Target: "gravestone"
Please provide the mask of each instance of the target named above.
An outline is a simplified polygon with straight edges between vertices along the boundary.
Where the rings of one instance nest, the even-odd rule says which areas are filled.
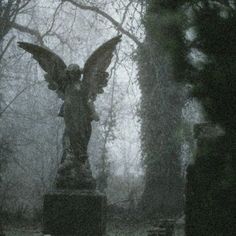
[[[102,236],[105,234],[106,224],[105,214],[106,204],[106,197],[100,194],[95,191],[77,191],[59,191],[51,193],[46,194],[44,200],[44,213],[43,217],[44,221],[43,224],[44,226],[43,233],[58,236],[74,235],[77,236]]]

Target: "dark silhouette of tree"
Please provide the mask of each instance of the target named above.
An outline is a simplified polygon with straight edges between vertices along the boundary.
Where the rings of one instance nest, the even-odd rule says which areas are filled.
[[[188,76],[188,80],[193,86],[193,96],[199,99],[203,105],[207,118],[211,123],[219,125],[224,129],[225,135],[208,141],[206,146],[200,139],[198,142],[198,147],[195,164],[188,167],[188,180],[186,196],[186,233],[188,236],[211,235],[232,235],[235,230],[235,203],[236,195],[235,191],[236,177],[236,163],[235,159],[236,151],[236,84],[235,76],[236,72],[236,30],[235,26],[236,22],[236,5],[235,1],[191,1],[192,17],[191,22],[195,30],[196,38],[191,42],[192,46],[189,50],[194,48],[205,55],[205,60],[197,67],[192,67],[189,72],[192,76]]]
[[[186,35],[186,29],[190,35],[190,39],[182,38],[179,45],[183,45],[182,50],[171,50],[171,47],[166,48],[171,54],[177,64],[181,62],[181,66],[177,67],[177,75],[184,75],[179,77],[183,81],[192,85],[192,95],[200,101],[205,111],[206,120],[213,126],[220,126],[224,132],[220,135],[209,138],[198,135],[200,126],[196,126],[195,130],[198,138],[197,143],[197,149],[195,157],[195,163],[189,166],[187,172],[186,201],[185,213],[186,213],[186,236],[220,235],[224,236],[229,235],[233,235],[235,231],[235,204],[236,194],[235,190],[236,178],[236,162],[235,158],[236,152],[236,82],[235,78],[236,68],[236,59],[235,55],[236,51],[236,1],[198,1],[179,1],[178,12],[183,17],[187,17],[185,21],[176,21],[177,25],[182,35]],[[198,60],[190,59],[191,54]],[[169,1],[159,1],[166,3]]]
[[[140,108],[141,126],[142,152],[146,169],[145,186],[141,204],[146,215],[150,217],[169,217],[180,214],[183,209],[183,179],[181,175],[180,154],[180,141],[178,138],[178,132],[180,128],[181,118],[181,110],[185,102],[183,88],[175,81],[180,79],[181,75],[177,73],[179,64],[181,63],[182,58],[174,58],[175,54],[171,51],[176,51],[180,49],[179,40],[180,35],[179,30],[176,26],[179,20],[176,9],[176,5],[162,4],[163,1],[148,1],[148,8],[144,20],[146,32],[146,37],[143,45],[139,49],[138,55],[139,75],[139,82],[142,95],[141,98],[141,110]],[[164,1],[167,2],[174,2],[172,1]]]

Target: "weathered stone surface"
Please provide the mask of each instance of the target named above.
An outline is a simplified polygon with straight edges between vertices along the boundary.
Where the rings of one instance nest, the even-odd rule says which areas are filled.
[[[103,195],[94,191],[57,191],[52,193],[46,194],[44,200],[44,211],[43,222],[44,226],[43,233],[57,236],[61,235],[66,236],[101,236],[105,234],[105,223],[106,197]]]
[[[91,190],[89,191],[97,189],[96,188],[96,182],[92,175],[88,159],[85,163],[80,162],[74,158],[74,155],[73,158],[68,158],[60,165],[57,176],[56,181],[56,188],[59,190]]]

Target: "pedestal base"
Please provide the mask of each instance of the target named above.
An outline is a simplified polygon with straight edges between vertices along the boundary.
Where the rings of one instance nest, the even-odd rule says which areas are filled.
[[[103,236],[105,233],[105,226],[106,224],[105,219],[106,201],[106,197],[94,191],[77,191],[57,191],[52,193],[46,194],[44,198],[43,225],[44,228],[43,233],[58,236],[64,236],[68,235],[73,236]]]

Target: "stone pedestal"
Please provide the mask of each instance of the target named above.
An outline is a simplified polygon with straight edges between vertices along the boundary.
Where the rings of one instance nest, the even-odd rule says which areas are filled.
[[[106,197],[103,195],[95,191],[88,191],[70,190],[65,191],[56,191],[45,195],[44,201],[43,226],[44,226],[43,233],[48,234],[55,236],[103,236],[105,233],[105,223]]]

